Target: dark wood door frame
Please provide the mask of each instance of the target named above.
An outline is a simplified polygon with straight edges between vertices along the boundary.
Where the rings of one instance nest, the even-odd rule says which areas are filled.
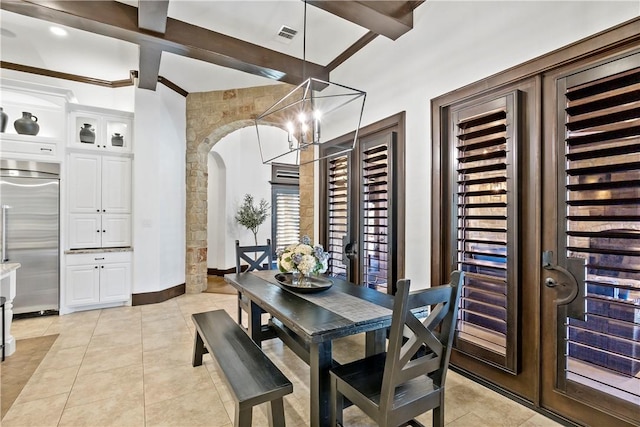
[[[401,112],[359,129],[358,136],[359,141],[386,130],[396,133],[395,167],[396,185],[395,190],[399,197],[394,212],[397,218],[396,233],[396,248],[395,255],[397,259],[397,278],[403,278],[405,274],[405,201],[404,193],[406,178],[405,167],[406,161],[405,146],[405,112]],[[328,215],[327,200],[321,196],[319,219],[320,242],[327,248],[327,225]],[[320,195],[327,194],[327,185],[328,179],[325,167],[321,167],[319,177],[320,183],[319,187]],[[350,144],[354,137],[355,132],[351,132],[326,143],[330,145]],[[354,148],[358,149],[359,145]]]
[[[534,79],[536,87],[533,91],[539,122],[532,124],[530,135],[540,154],[555,137],[554,131],[547,128],[555,126],[556,117],[546,117],[553,109],[546,108],[542,117],[543,105],[554,100],[546,100],[543,90],[543,78],[569,66],[577,69],[582,64],[592,64],[632,51],[640,46],[640,17],[627,22],[515,67],[436,98],[431,101],[432,135],[432,283],[445,283],[452,267],[452,245],[450,237],[453,224],[449,222],[453,214],[448,206],[442,206],[443,201],[451,201],[451,190],[447,176],[450,165],[450,157],[447,150],[451,129],[447,119],[450,106],[479,98],[493,92],[498,92],[526,79]],[[541,174],[542,156],[538,154],[524,162],[537,182],[531,184],[540,187],[537,199],[534,191],[528,203],[532,203],[530,223],[534,226],[538,234],[529,250],[531,256],[524,261],[522,276],[530,283],[532,295],[521,303],[538,303],[526,320],[539,323],[535,328],[537,339],[527,344],[535,346],[535,352],[539,355],[543,336],[539,325],[542,314],[540,310],[541,288],[541,245],[549,233],[542,229],[541,218],[554,213],[546,211],[552,208],[541,206],[540,191],[547,191],[548,180]],[[508,380],[501,384],[494,379],[500,376],[495,368],[474,366],[474,371],[467,372],[511,397],[540,411],[546,411],[541,396],[544,381],[548,381],[541,369],[541,354],[528,362],[535,363],[533,375],[529,374],[528,379],[535,381],[535,385],[526,395],[510,386]],[[578,418],[580,410],[570,411],[562,415],[585,423],[585,417],[597,423],[605,419],[611,421],[610,417],[602,412],[588,410],[587,416],[583,406],[583,414]],[[457,363],[456,357],[452,354],[452,363]],[[544,155],[555,156],[546,150]],[[542,123],[549,123],[543,130]]]

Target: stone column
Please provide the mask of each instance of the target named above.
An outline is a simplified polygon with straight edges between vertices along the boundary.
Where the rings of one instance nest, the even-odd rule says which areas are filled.
[[[292,90],[293,86],[286,84],[280,84],[248,88],[198,93],[192,93],[187,96],[186,111],[186,217],[186,293],[199,293],[207,288],[207,221],[208,153],[215,144],[225,136],[238,129],[254,125],[256,116],[264,111]],[[311,223],[310,230],[313,231],[313,187],[311,187]]]

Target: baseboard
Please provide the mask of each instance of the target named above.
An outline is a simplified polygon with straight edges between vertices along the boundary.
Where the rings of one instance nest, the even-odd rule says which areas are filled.
[[[186,287],[185,283],[184,283],[167,289],[160,291],[137,294],[132,294],[132,306],[145,305],[158,303],[163,302],[172,298],[185,294]]]
[[[221,277],[227,274],[235,273],[236,269],[235,270],[235,267],[224,270],[212,268],[208,268],[207,273],[210,276],[219,276]]]

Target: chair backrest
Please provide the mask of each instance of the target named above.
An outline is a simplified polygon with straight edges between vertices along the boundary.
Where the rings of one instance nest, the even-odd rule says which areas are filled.
[[[420,376],[428,375],[436,388],[444,385],[454,334],[464,273],[455,270],[451,275],[449,284],[409,293],[410,280],[399,280],[394,301],[392,322],[380,399],[380,408],[383,412],[392,407],[395,391],[397,386]],[[422,320],[418,319],[410,310],[430,306],[429,316]],[[407,339],[407,329],[412,332]]]
[[[270,239],[267,239],[267,245],[249,246],[240,246],[239,240],[236,240],[236,273],[240,273],[242,270],[242,261],[244,260],[248,264],[247,271],[271,269],[272,265],[272,251]]]

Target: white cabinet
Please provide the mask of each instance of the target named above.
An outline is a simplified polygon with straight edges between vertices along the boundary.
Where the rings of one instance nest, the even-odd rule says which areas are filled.
[[[133,141],[133,113],[74,104],[69,104],[69,145],[74,147],[95,150],[105,152],[131,152]]]
[[[127,157],[74,152],[69,155],[69,225],[69,249],[112,247],[126,247],[131,245],[131,159]]]
[[[82,153],[70,153],[69,158],[69,208],[71,213],[131,213],[131,159],[127,157],[121,157]]]
[[[69,214],[69,249],[95,248],[126,247],[131,246],[131,218],[130,214],[94,214]]]
[[[92,254],[73,254],[67,255],[66,280],[66,305],[71,306],[93,305],[97,304],[128,301],[131,296],[131,252],[101,252]]]
[[[66,133],[65,119],[67,102],[73,98],[73,93],[69,90],[38,84],[4,78],[0,78],[0,92],[2,100],[1,108],[8,117],[5,131],[0,134],[0,155],[3,159],[56,161],[62,161],[63,149]],[[23,117],[25,113],[30,114],[38,129],[36,135],[24,134],[19,134],[14,125],[15,121]]]

